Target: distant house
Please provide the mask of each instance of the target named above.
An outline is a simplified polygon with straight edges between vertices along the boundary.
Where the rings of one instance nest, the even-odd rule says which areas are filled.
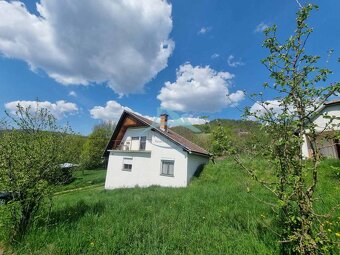
[[[338,118],[340,117],[340,100],[335,100],[330,102],[325,103],[319,110],[318,114],[312,121],[316,126],[316,130],[321,133],[317,140],[317,145],[320,150],[321,155],[328,158],[333,158],[340,159],[340,143],[339,139],[335,138],[335,134],[340,135],[340,120],[336,119],[333,120],[329,126],[330,119],[324,117],[325,115],[329,117],[334,116]],[[302,147],[302,153],[305,158],[310,158],[312,154],[311,145],[310,140],[309,142],[308,136],[304,136],[304,143]]]
[[[168,115],[164,114],[160,116],[160,124],[155,123],[150,120],[129,111],[124,111],[105,150],[104,156],[108,158],[108,164],[105,185],[105,189],[110,189],[139,186],[144,187],[155,185],[173,187],[186,187],[195,173],[201,169],[209,160],[210,155],[207,151],[176,133],[168,128]]]

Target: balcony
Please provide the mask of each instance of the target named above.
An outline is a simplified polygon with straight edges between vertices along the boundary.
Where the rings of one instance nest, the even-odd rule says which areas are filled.
[[[117,146],[116,149],[117,150],[127,151],[131,151],[131,146],[123,144],[121,144]]]
[[[122,141],[115,140],[114,144],[118,144],[111,150],[109,150],[107,151],[114,152],[118,153],[116,152],[123,153],[121,152],[132,153],[151,153],[151,151],[150,150],[146,150],[146,138],[142,137],[138,138],[132,137],[132,139],[129,139]]]

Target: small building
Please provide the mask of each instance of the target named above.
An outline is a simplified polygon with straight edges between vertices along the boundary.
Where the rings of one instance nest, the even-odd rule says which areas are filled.
[[[103,155],[108,158],[107,174],[104,188],[109,189],[133,187],[146,187],[154,185],[172,187],[186,187],[196,172],[201,170],[205,164],[209,161],[210,154],[204,149],[176,133],[168,128],[168,115],[164,114],[160,116],[160,124],[154,122],[148,119],[126,110],[122,114]]]
[[[333,101],[324,103],[324,105],[320,108],[316,117],[312,120],[315,125],[316,130],[320,133],[319,137],[317,139],[317,145],[319,149],[322,156],[327,158],[331,158],[340,159],[340,142],[338,138],[340,134],[340,119],[334,119],[330,124],[330,119],[324,116],[340,118],[340,100],[335,100]],[[308,135],[304,137],[304,142],[302,148],[302,153],[305,158],[310,158],[312,155],[311,144],[309,140]]]

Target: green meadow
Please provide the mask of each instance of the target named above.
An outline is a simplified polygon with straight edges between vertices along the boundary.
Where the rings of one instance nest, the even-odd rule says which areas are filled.
[[[163,188],[159,187],[124,189],[108,191],[104,190],[105,170],[85,171],[85,175],[80,171],[76,173],[76,180],[56,193],[52,210],[48,223],[37,221],[22,242],[13,245],[6,253],[19,254],[184,254],[278,254],[277,230],[270,203],[276,203],[274,197],[253,181],[231,160],[224,160],[207,166],[200,176],[195,178],[187,188]],[[322,199],[317,200],[317,213],[327,213],[339,203],[339,174],[335,168],[340,166],[340,161],[326,160],[320,165],[320,183],[318,187],[318,194]],[[330,236],[336,241],[336,232],[340,231],[333,222],[329,227]],[[264,163],[259,160],[252,163],[260,166]],[[335,210],[333,220],[338,216]]]

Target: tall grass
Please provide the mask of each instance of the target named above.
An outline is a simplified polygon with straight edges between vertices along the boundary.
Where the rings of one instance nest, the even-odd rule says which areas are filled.
[[[22,242],[11,247],[11,251],[18,254],[158,254],[275,254],[278,250],[278,243],[275,235],[277,231],[273,225],[274,218],[270,206],[262,201],[275,202],[272,196],[247,177],[237,165],[229,161],[223,161],[213,165],[208,165],[199,178],[194,179],[188,188],[162,188],[158,187],[125,189],[106,191],[101,187],[95,187],[91,189],[81,190],[55,196],[55,203],[48,225],[38,222],[31,230]],[[323,196],[323,200],[318,202],[318,209],[322,212],[326,212],[339,201],[336,194],[337,178],[329,168],[335,165],[339,166],[339,161],[327,161],[322,164],[321,169],[319,192]]]

